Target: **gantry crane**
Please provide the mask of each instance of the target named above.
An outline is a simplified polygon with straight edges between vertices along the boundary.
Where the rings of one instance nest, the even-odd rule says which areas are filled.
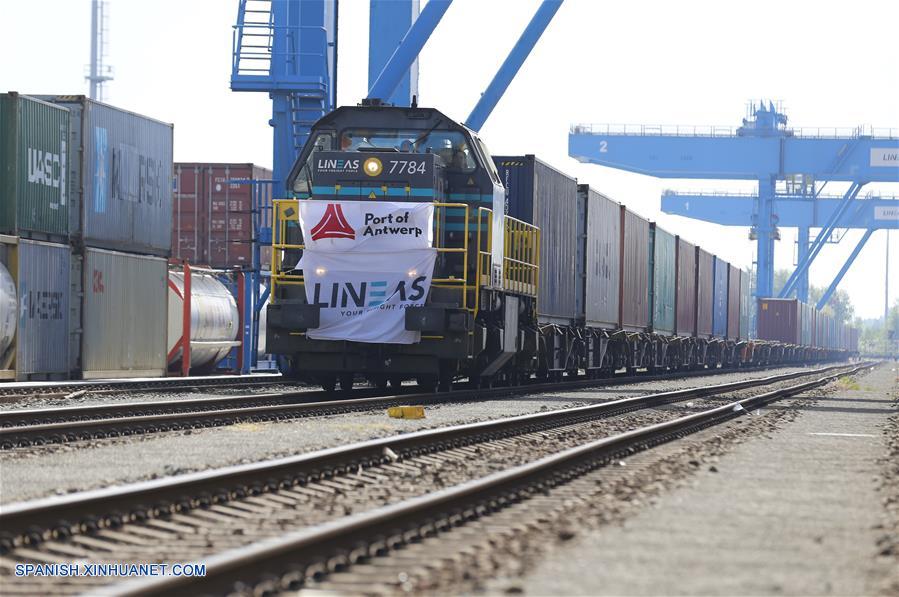
[[[569,155],[581,161],[663,178],[743,180],[758,181],[758,193],[743,195],[665,192],[662,198],[663,212],[725,225],[751,227],[751,238],[757,241],[757,297],[773,296],[774,243],[779,237],[778,226],[799,227],[798,265],[779,295],[785,297],[795,293],[802,300],[808,300],[808,269],[825,244],[843,229],[859,228],[867,231],[817,306],[822,308],[874,230],[899,228],[899,200],[875,196],[859,197],[860,190],[867,183],[899,183],[899,131],[887,129],[792,129],[787,126],[787,116],[771,102],[752,103],[748,117],[739,128],[721,127],[574,125],[569,133]],[[831,196],[824,193],[829,182],[848,182],[851,186],[842,195]],[[821,229],[810,243],[809,228]]]

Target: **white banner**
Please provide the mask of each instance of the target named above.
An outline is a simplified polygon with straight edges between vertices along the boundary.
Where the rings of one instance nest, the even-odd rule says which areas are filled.
[[[411,306],[422,306],[426,300],[432,279],[437,249],[427,248],[387,252],[336,252],[305,249],[300,264],[304,273],[307,302],[321,305],[319,327],[307,331],[308,338],[315,339],[397,344],[412,344],[420,341],[420,332],[406,331],[405,326],[405,309]]]
[[[432,203],[389,202],[379,201],[345,201],[341,202],[310,200],[299,201],[299,217],[305,246],[309,249],[332,252],[361,251],[369,252],[427,248],[432,247],[432,237],[434,208]]]

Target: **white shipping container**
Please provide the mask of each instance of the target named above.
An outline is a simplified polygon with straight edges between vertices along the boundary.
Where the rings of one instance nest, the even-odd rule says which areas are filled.
[[[122,377],[147,377],[164,376],[166,371],[166,340],[168,307],[167,292],[167,261],[161,258],[89,248],[85,250],[82,280],[83,297],[82,320],[81,365],[84,379]]]
[[[0,301],[0,379],[21,381],[44,380],[59,380],[68,378],[70,251],[67,245],[22,239],[10,236],[0,236]]]

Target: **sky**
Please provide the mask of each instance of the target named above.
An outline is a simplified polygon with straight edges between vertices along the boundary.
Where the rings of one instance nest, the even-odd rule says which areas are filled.
[[[739,125],[751,98],[781,100],[792,126],[850,127],[869,125],[899,129],[899,80],[895,44],[899,4],[891,1],[820,2],[755,0],[749,3],[702,1],[603,2],[596,0],[567,0],[480,133],[494,155],[532,153],[666,228],[701,245],[738,266],[748,268],[754,260],[756,244],[748,240],[748,228],[716,226],[659,212],[662,190],[753,191],[754,184],[658,179],[577,162],[567,156],[567,132],[572,123]],[[234,161],[271,165],[270,103],[265,93],[232,93],[229,88],[232,35],[238,0],[109,0],[108,63],[114,68],[114,80],[107,85],[106,102],[175,124],[175,161]],[[464,120],[538,6],[538,0],[455,0],[420,55],[420,104],[436,107],[458,120]],[[90,0],[1,0],[0,89],[43,94],[86,93],[90,42]],[[353,105],[366,95],[369,0],[340,0],[338,102]],[[883,316],[886,232],[875,232],[839,287],[849,292],[857,315],[867,318]],[[863,232],[850,230],[839,244],[827,245],[811,268],[811,284],[827,287]],[[776,247],[775,268],[792,268],[795,256],[795,230],[785,228]],[[892,232],[889,301],[899,298],[899,233]],[[899,196],[899,184],[865,186],[864,191]],[[827,192],[842,191],[835,183]]]

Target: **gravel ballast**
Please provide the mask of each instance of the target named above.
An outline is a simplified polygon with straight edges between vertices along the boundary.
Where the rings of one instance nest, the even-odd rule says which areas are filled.
[[[0,455],[0,503],[7,503],[224,466],[298,454],[352,442],[419,430],[582,405],[662,391],[762,377],[803,369],[785,368],[751,373],[741,372],[556,393],[480,402],[435,405],[426,408],[427,418],[421,420],[391,419],[384,412],[356,413],[278,423],[243,423],[217,428],[84,442],[67,445],[12,450]]]
[[[520,577],[490,584],[490,591],[520,590],[529,594],[616,595],[695,594],[807,595],[895,593],[895,543],[896,468],[887,480],[882,458],[897,448],[884,440],[896,435],[895,427],[886,428],[895,400],[895,371],[882,365],[873,372],[831,385],[828,393],[813,393],[814,401],[790,400],[799,414],[794,421],[747,441],[708,465],[699,466],[690,483],[658,496],[638,490],[623,501],[631,516],[606,515],[609,524],[569,524],[578,531],[574,540],[558,544],[544,557],[519,567]],[[656,499],[652,507],[632,508],[630,501],[645,502]]]

